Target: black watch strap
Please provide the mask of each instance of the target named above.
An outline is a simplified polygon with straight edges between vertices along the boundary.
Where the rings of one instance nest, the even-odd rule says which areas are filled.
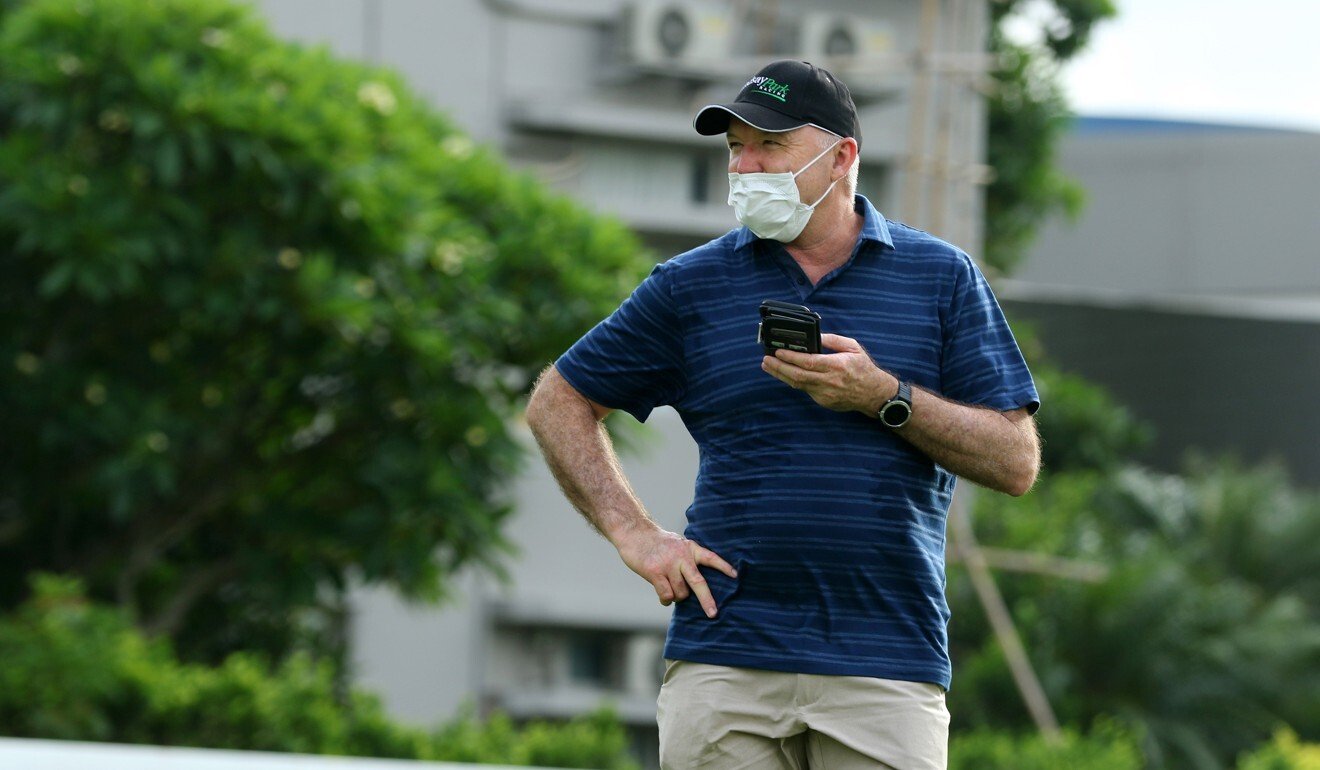
[[[900,379],[897,394],[881,406],[877,416],[884,425],[892,429],[902,428],[912,416],[911,383]]]

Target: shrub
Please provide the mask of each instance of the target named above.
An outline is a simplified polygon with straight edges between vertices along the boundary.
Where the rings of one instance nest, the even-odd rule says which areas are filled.
[[[1141,755],[1133,739],[1105,722],[1088,737],[1066,729],[1058,743],[1050,743],[1038,734],[1019,736],[1008,733],[980,730],[956,735],[950,742],[949,770],[1109,770],[1140,770],[1143,766]]]
[[[0,735],[218,748],[620,770],[632,768],[624,728],[607,709],[566,724],[533,723],[522,727],[497,714],[482,722],[468,715],[430,732],[397,725],[386,717],[377,698],[357,690],[339,697],[331,664],[296,655],[274,667],[252,653],[235,653],[218,666],[179,662],[166,639],[146,639],[118,609],[87,603],[76,579],[42,575],[34,580],[34,597],[0,623]]]
[[[1180,477],[1129,467],[1113,474],[1067,473],[1045,477],[1036,493],[1020,500],[986,495],[978,498],[979,529],[983,545],[1077,559],[1109,569],[1106,578],[1091,584],[1055,575],[1002,571],[996,576],[1035,668],[1061,721],[1077,726],[1107,714],[1133,729],[1151,768],[1228,768],[1242,752],[1267,739],[1277,724],[1289,724],[1307,736],[1320,728],[1320,617],[1316,575],[1320,529],[1320,497],[1293,489],[1277,469],[1201,463]],[[958,725],[1023,730],[1031,723],[963,571],[952,569],[948,589],[954,620],[950,627],[956,677],[949,704]]]
[[[1126,406],[1118,403],[1100,386],[1044,363],[1033,367],[1033,372],[1044,407],[1037,418],[1042,440],[1042,466],[1052,473],[1089,469],[1110,471],[1132,462],[1133,456],[1148,445],[1153,437],[1153,428],[1138,419]]]
[[[1238,770],[1320,770],[1320,744],[1302,744],[1291,730],[1284,729],[1277,732],[1271,742],[1241,759],[1238,765]]]

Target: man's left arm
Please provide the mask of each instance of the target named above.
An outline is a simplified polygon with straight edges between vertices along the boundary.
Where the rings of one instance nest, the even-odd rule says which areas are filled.
[[[1024,494],[1033,486],[1040,466],[1040,448],[1035,423],[1025,408],[1002,412],[946,399],[932,392],[914,387],[912,391],[912,417],[896,433],[949,471],[984,486],[1016,496]],[[878,366],[855,339],[824,333],[822,343],[834,354],[809,354],[783,350],[763,360],[763,370],[790,386],[804,391],[820,405],[838,411],[858,411],[875,419],[881,406],[898,392],[898,378]]]

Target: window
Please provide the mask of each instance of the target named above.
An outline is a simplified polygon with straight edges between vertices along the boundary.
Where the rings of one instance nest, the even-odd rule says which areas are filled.
[[[709,203],[710,198],[711,170],[711,159],[707,153],[696,153],[690,159],[690,181],[689,196],[692,203],[703,204]]]
[[[623,638],[615,633],[583,630],[567,633],[566,643],[569,679],[575,684],[592,686],[607,689],[617,689],[622,686],[624,655]]]

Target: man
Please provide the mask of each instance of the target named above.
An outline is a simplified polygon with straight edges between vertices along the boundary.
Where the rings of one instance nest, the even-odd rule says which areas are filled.
[[[658,701],[662,766],[668,768],[945,768],[948,718],[943,695],[950,682],[944,578],[945,519],[956,475],[1016,496],[1032,487],[1039,464],[1035,389],[1020,352],[982,275],[964,253],[930,235],[884,218],[855,189],[860,132],[850,91],[827,71],[804,62],[779,60],[752,77],[733,103],[702,108],[693,124],[701,135],[727,135],[731,202],[743,227],[659,265],[617,311],[583,337],[543,375],[529,402],[528,419],[550,467],[571,502],[674,611],[665,651],[667,669]],[[653,406],[675,406],[700,449],[700,468],[684,534],[665,532],[652,521],[622,475],[601,420],[615,408],[645,420]],[[759,305],[765,298],[807,305],[821,316],[822,353],[779,350],[767,357],[756,337]]]

